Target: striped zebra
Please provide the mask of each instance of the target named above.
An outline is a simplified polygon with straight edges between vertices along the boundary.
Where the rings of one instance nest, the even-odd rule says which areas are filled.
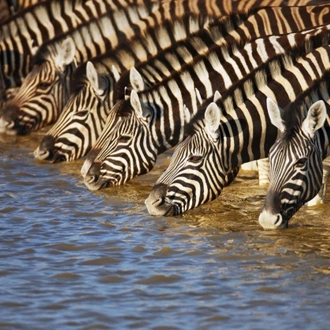
[[[70,21],[72,17],[63,16],[62,20],[48,15],[48,9],[35,15],[34,11],[31,16],[26,12],[24,18],[18,16],[19,24],[13,23],[9,31],[9,35],[12,35],[11,30],[17,31],[17,27],[33,27],[26,30],[34,36],[32,43],[30,36],[28,40],[23,36],[24,32],[20,32],[15,39],[11,37],[9,50],[0,45],[0,54],[3,53],[1,66],[4,67],[3,80],[2,87],[0,81],[0,91],[3,95],[2,98],[6,99],[11,98],[15,91],[11,89],[21,85],[22,81],[30,70],[30,60],[31,56],[37,47],[41,45],[46,39],[47,31],[53,32],[52,22],[59,23],[54,25],[57,28]],[[159,7],[159,16],[164,19],[170,19],[173,13],[179,17],[183,13],[205,13],[211,15],[216,15],[220,17],[227,14],[240,11],[245,12],[269,6],[291,6],[297,3],[300,7],[314,1],[278,1],[271,4],[267,1],[249,1],[249,3],[243,6],[236,5],[232,7],[221,0],[209,1],[200,0],[192,2],[187,0],[158,2],[137,0],[124,1],[122,0],[81,0],[91,8],[89,12],[85,9],[81,11],[81,19],[87,19],[98,16],[106,11],[110,6],[113,12],[121,8],[134,5],[145,5],[147,2],[149,10],[151,5]],[[319,21],[321,16],[325,11],[314,13],[315,21]],[[56,4],[57,0],[46,1],[44,6]],[[69,13],[65,8],[56,11],[62,15]],[[281,25],[281,16],[276,16],[276,21]],[[301,22],[297,21],[295,23],[291,22],[291,25],[301,26]],[[262,13],[258,19],[260,22],[264,19]],[[41,22],[36,18],[43,18]],[[50,26],[46,27],[47,21]],[[6,94],[3,90],[7,90]],[[24,16],[24,13],[19,14]]]
[[[95,92],[94,84],[85,76],[85,64],[77,71],[73,80],[73,85],[84,86],[79,93],[76,87],[74,97],[68,104],[55,124],[42,140],[35,152],[35,158],[55,162],[72,160],[83,156],[87,153],[100,134],[109,111],[113,105],[114,100],[123,97],[124,86],[128,85],[127,72],[128,68],[139,62],[143,62],[137,67],[149,84],[156,81],[160,82],[165,76],[169,76],[174,70],[179,70],[181,66],[192,60],[194,56],[209,51],[214,43],[221,45],[224,43],[224,35],[233,30],[235,26],[241,25],[245,16],[232,16],[221,19],[209,27],[210,32],[200,28],[206,23],[203,18],[202,24],[194,19],[190,22],[192,16],[188,14],[188,23],[171,21],[157,29],[152,29],[151,33],[144,33],[141,39],[135,37],[132,43],[124,45],[111,52],[90,61],[100,68],[101,76],[92,80],[103,80],[102,99]],[[157,53],[153,59],[148,57],[149,48],[154,49],[166,49]],[[123,72],[119,81],[117,81],[113,70],[113,64],[117,67],[119,72]],[[170,47],[171,42],[184,39]],[[136,53],[141,54],[141,50],[144,57],[137,58]],[[251,34],[247,33],[246,39],[251,38]],[[194,30],[198,31],[194,35],[190,35]],[[188,32],[185,27],[191,25]],[[117,88],[112,92],[115,84]],[[269,35],[272,31],[266,31]],[[78,108],[82,109],[81,114]],[[238,42],[243,43],[243,39]],[[108,75],[106,79],[103,75]],[[108,82],[105,86],[104,81]],[[144,62],[148,58],[148,62]]]
[[[270,182],[263,209],[259,217],[259,224],[266,229],[273,229],[286,228],[290,219],[305,203],[313,199],[321,189],[323,178],[323,169],[322,162],[330,153],[329,143],[330,131],[330,118],[328,114],[330,110],[330,98],[329,94],[330,88],[330,75],[328,71],[318,90],[311,93],[305,97],[303,104],[291,104],[285,109],[280,108],[272,99],[267,98],[267,109],[272,124],[278,128],[281,134],[269,151],[270,173]]]
[[[83,0],[53,0],[37,3],[14,15],[4,24],[0,28],[0,72],[1,76],[0,90],[3,94],[2,99],[5,100],[9,98],[11,94],[16,92],[11,90],[19,86],[31,69],[31,58],[38,47],[47,41],[62,33],[72,30],[84,22],[105,13],[107,7],[109,11],[112,0],[106,0],[102,6],[100,0],[95,0],[91,1]]]
[[[114,48],[132,36],[153,24],[160,24],[158,15],[154,15],[156,21],[152,21],[148,11],[138,7],[130,6],[126,9],[117,11],[110,15],[106,14],[99,18],[91,20],[80,26],[71,32],[61,35],[42,45],[35,56],[33,69],[25,79],[18,93],[6,106],[0,121],[0,131],[9,134],[27,134],[55,121],[68,98],[68,87],[64,88],[69,82],[75,62],[82,63],[95,56]],[[123,19],[123,15],[127,15],[129,19]],[[117,22],[122,30],[118,30]]]
[[[47,41],[62,33],[71,31],[83,23],[96,18],[107,13],[110,15],[115,12],[133,6],[137,8],[142,8],[151,12],[156,4],[142,6],[142,0],[123,1],[119,0],[52,0],[28,7],[27,9],[12,16],[10,20],[0,27],[0,73],[3,77],[0,83],[0,92],[4,93],[4,91],[20,86],[23,80],[31,69],[31,57],[35,53],[37,48]],[[129,14],[127,17],[123,14],[122,20],[130,19]],[[120,26],[120,19],[116,23]],[[4,95],[4,99],[9,98]]]
[[[265,24],[267,15],[277,22],[280,22],[279,17],[283,17],[283,13],[285,13],[288,20],[287,21],[292,23],[292,29],[295,29],[299,24],[297,23],[303,21],[307,23],[307,26],[311,26],[315,21],[315,19],[311,19],[309,16],[311,12],[318,13],[314,18],[317,17],[320,19],[320,23],[323,21],[329,21],[329,16],[325,13],[327,13],[326,7],[322,6],[321,7],[295,8],[290,8],[290,16],[287,8],[268,8],[267,10],[263,9],[257,12],[246,20],[248,26],[259,21],[259,25],[255,25],[255,29],[260,32],[261,31],[266,34],[281,33],[289,30],[286,20],[284,24],[275,26],[277,27],[271,27],[275,30],[272,31],[270,28],[271,24]],[[256,37],[257,33],[255,33],[250,29],[249,29],[244,24],[234,30],[236,30],[233,34],[234,35],[228,36],[227,42],[230,44],[236,42],[242,42],[242,40],[238,41],[245,31],[246,34],[245,39],[252,39]],[[100,149],[102,148],[101,141],[98,141],[98,146],[94,147]],[[88,160],[90,163],[93,162],[93,157],[89,155]],[[63,149],[70,149],[72,148],[67,148],[67,144],[63,144]],[[97,154],[93,150],[93,155]],[[253,16],[257,15],[258,19]],[[91,132],[88,128],[86,131]],[[262,21],[259,17],[263,17]],[[241,31],[237,34],[237,30]],[[88,136],[84,137],[84,138],[88,139]],[[53,146],[50,142],[49,146]],[[89,167],[86,164],[85,168]],[[81,141],[78,139],[79,143]],[[62,139],[61,143],[64,141]]]
[[[65,8],[72,1],[58,0],[53,0],[30,7],[18,16],[16,15],[11,19],[11,23],[6,32],[0,30],[0,35],[8,35],[12,38],[7,42],[10,46],[8,49],[0,43],[0,54],[3,53],[1,66],[3,67],[4,73],[2,89],[14,88],[21,85],[23,79],[30,70],[30,58],[36,47],[40,46],[47,38],[48,33],[52,33],[56,29],[63,26],[69,25],[69,30],[75,27],[70,25],[70,21],[76,16],[71,17],[70,11]],[[126,8],[133,5],[145,6],[147,4],[149,9],[153,6],[158,6],[161,18],[170,20],[173,13],[179,17],[183,13],[205,14],[221,16],[238,12],[246,12],[259,8],[271,6],[291,6],[296,5],[303,6],[314,1],[278,1],[271,3],[265,0],[261,1],[257,0],[249,2],[243,6],[243,1],[233,6],[221,0],[210,0],[206,1],[202,0],[194,1],[183,0],[159,2],[155,1],[129,0],[131,1],[115,0],[81,0],[84,4],[84,8],[80,12],[80,19],[87,20],[93,17],[97,17],[109,10],[116,11],[120,8]],[[31,40],[31,36],[27,37],[22,29],[23,28],[34,37]],[[60,13],[61,17],[53,15],[53,6],[56,13]],[[317,21],[322,13],[314,13]],[[44,6],[47,7],[38,11],[34,10]],[[283,22],[279,22],[281,16],[277,16],[278,23],[283,24]],[[258,20],[264,20],[261,14]],[[299,26],[301,22],[297,21],[295,25]],[[13,31],[15,32],[16,38],[13,38]],[[323,1],[318,1],[318,3],[323,3]],[[47,9],[50,5],[51,10]],[[51,24],[55,23],[55,27]]]
[[[184,19],[188,19],[187,23],[181,20],[176,20],[165,22],[159,27],[153,29],[151,34],[144,33],[143,37],[134,37],[133,42],[126,43],[115,50],[92,59],[75,70],[71,83],[71,96],[57,121],[43,138],[35,152],[35,157],[39,159],[54,162],[74,160],[85,155],[95,143],[102,130],[108,115],[116,100],[124,98],[124,90],[130,83],[129,69],[135,65],[143,78],[142,82],[133,80],[132,84],[138,89],[158,83],[189,62],[198,54],[207,52],[213,45],[222,29],[222,20],[209,24],[210,18],[193,17],[189,15]],[[139,53],[139,58],[135,55]]]
[[[296,33],[297,41],[293,35],[258,40],[247,44],[244,48],[231,51],[226,47],[221,47],[205,56],[201,56],[183,70],[173,75],[161,84],[139,92],[132,90],[130,98],[118,102],[109,115],[107,123],[101,135],[87,157],[81,170],[86,186],[91,190],[97,190],[104,187],[123,184],[138,175],[144,174],[151,170],[157,158],[157,155],[174,146],[184,139],[184,128],[190,120],[199,111],[198,107],[201,99],[211,97],[216,90],[224,91],[243,78],[262,63],[287,51],[291,48],[303,53],[306,45],[305,40],[300,39],[304,34]],[[323,44],[325,35],[328,36],[330,30],[325,30],[318,42]],[[257,49],[258,53],[254,56],[245,56],[251,53],[251,49]],[[300,41],[300,47],[295,43]],[[295,40],[294,45],[289,43]],[[259,57],[262,53],[264,58]],[[233,56],[228,56],[230,52]]]
[[[246,162],[267,157],[270,148],[275,141],[278,134],[277,130],[270,122],[266,108],[266,98],[273,98],[282,108],[295,101],[304,100],[304,92],[308,95],[313,87],[318,87],[318,83],[326,71],[330,69],[330,46],[324,46],[313,50],[303,57],[282,56],[278,59],[268,63],[229,90],[220,98],[212,102],[208,101],[203,104],[205,119],[196,120],[193,130],[185,140],[176,148],[168,168],[157,181],[145,202],[150,215],[170,215],[179,214],[215,199],[220,195],[225,183],[225,178],[228,171]]]

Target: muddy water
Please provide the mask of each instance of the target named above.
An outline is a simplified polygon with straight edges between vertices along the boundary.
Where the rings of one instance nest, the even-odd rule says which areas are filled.
[[[125,186],[93,193],[85,189],[79,173],[82,161],[64,164],[42,164],[33,160],[33,151],[41,137],[41,133],[26,137],[1,137],[0,184],[1,189],[0,218],[0,329],[110,329],[328,329],[330,316],[330,197],[324,205],[301,209],[291,222],[288,230],[270,232],[262,230],[256,221],[262,205],[265,189],[259,187],[254,173],[242,171],[234,184],[226,189],[218,200],[178,217],[150,217],[143,203],[155,181],[169,161],[169,154],[163,155],[155,170]]]

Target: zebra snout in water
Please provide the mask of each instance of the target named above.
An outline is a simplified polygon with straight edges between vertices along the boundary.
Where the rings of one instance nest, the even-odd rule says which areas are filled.
[[[101,189],[103,185],[101,178],[101,164],[98,162],[94,162],[90,167],[84,177],[84,182],[86,186],[87,186],[89,190],[94,191]]]
[[[19,108],[17,106],[8,104],[10,105],[5,106],[3,113],[0,119],[0,132],[3,133],[16,133],[13,131],[14,132],[9,131],[14,128],[15,124],[15,120],[17,117],[19,112]]]
[[[173,215],[174,213],[173,214],[174,209],[172,204],[166,202],[165,199],[167,191],[167,185],[165,184],[156,184],[153,188],[147,199],[145,200],[145,204],[150,215],[159,216],[169,215]]]
[[[287,226],[287,221],[284,220],[283,216],[279,213],[274,214],[266,210],[263,210],[259,216],[259,224],[265,229],[269,230],[286,228]]]
[[[45,135],[47,136],[44,136],[40,143],[38,147],[34,152],[34,157],[41,160],[52,160],[52,159],[54,155],[55,140],[53,136],[49,135]]]

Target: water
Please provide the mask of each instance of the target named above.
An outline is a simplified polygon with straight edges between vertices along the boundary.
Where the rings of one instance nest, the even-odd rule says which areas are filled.
[[[232,186],[227,187],[219,199],[178,217],[150,217],[143,203],[155,181],[169,162],[169,153],[162,156],[154,171],[122,187],[93,192],[86,190],[79,173],[82,161],[63,164],[46,164],[35,162],[33,152],[43,132],[27,137],[1,137],[0,185],[1,189],[0,256],[0,329],[222,329],[328,329],[330,316],[329,195],[323,205],[301,209],[291,221],[289,229],[280,231],[263,231],[257,221],[266,190],[259,186],[254,172],[242,172]]]

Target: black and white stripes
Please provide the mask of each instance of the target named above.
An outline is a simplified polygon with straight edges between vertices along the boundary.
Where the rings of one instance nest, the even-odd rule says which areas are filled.
[[[266,98],[272,98],[283,107],[294,101],[298,104],[304,102],[306,95],[320,88],[320,79],[326,79],[326,73],[330,67],[330,50],[329,46],[318,48],[304,56],[296,59],[286,56],[269,63],[263,68],[231,90],[219,100],[206,104],[205,121],[198,121],[196,125],[196,132],[178,147],[167,171],[160,177],[146,202],[150,214],[179,214],[219,196],[225,183],[225,175],[232,169],[245,162],[266,157],[271,146],[276,140],[277,132],[271,124],[266,109]]]

